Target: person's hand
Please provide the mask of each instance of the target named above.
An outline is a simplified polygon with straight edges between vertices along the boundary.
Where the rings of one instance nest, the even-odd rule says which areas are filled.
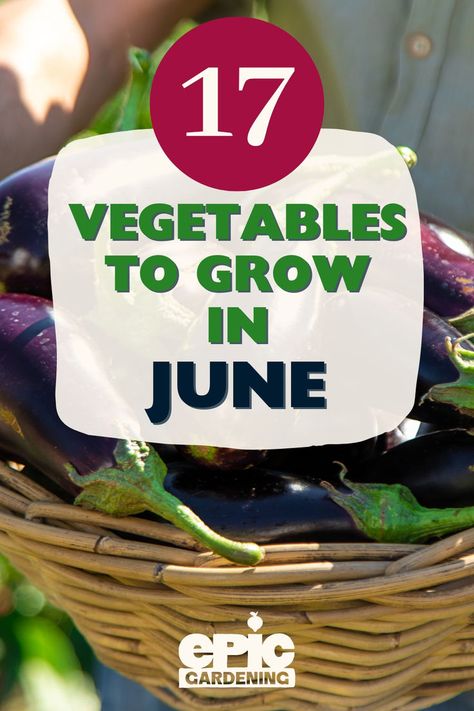
[[[0,8],[0,177],[36,160],[55,153],[71,135],[86,127],[100,107],[119,87],[127,74],[127,48],[133,44],[152,49],[165,37],[180,18],[197,12],[208,4],[208,0],[7,0]]]
[[[75,126],[69,120],[88,67],[88,46],[85,36],[67,3],[54,0],[13,0],[0,6],[0,126],[0,174],[4,175],[28,161],[52,152]]]

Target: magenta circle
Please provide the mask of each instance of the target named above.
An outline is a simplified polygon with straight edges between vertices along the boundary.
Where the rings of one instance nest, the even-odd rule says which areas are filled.
[[[321,128],[324,109],[324,93],[318,70],[307,51],[290,34],[270,23],[250,18],[226,18],[205,23],[184,34],[166,53],[159,65],[153,81],[150,102],[152,123],[157,139],[167,156],[177,168],[196,181],[211,187],[226,190],[251,190],[269,185],[283,178],[300,165],[313,147]],[[281,78],[251,79],[239,91],[239,71],[241,67],[277,68],[294,66],[294,72],[281,93],[270,119],[265,139],[261,145],[250,145],[247,136],[252,123],[281,83]],[[186,136],[187,131],[201,131],[203,123],[203,79],[197,80],[186,88],[181,85],[209,67],[218,69],[218,130],[231,132],[233,136]]]

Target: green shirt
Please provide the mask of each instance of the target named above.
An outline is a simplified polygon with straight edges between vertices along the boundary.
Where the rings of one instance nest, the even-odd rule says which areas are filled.
[[[268,19],[295,36],[311,54],[321,74],[325,92],[325,126],[372,132],[382,135],[394,144],[408,145],[418,153],[419,162],[413,173],[420,209],[438,216],[459,228],[474,232],[474,0],[267,0]],[[219,11],[239,15],[246,3],[221,0]]]

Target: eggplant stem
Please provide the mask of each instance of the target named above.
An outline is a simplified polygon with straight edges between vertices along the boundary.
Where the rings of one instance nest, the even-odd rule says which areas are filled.
[[[166,465],[155,450],[144,442],[126,441],[119,441],[114,452],[116,467],[103,469],[86,475],[79,475],[71,465],[68,469],[69,476],[75,484],[83,489],[75,500],[75,504],[94,509],[119,517],[138,514],[148,510],[167,520],[188,533],[211,550],[225,558],[240,565],[253,566],[259,563],[264,557],[264,551],[256,543],[235,541],[224,537],[211,529],[188,507],[164,488],[164,482],[167,472]]]
[[[464,341],[469,339],[474,338],[474,333],[470,332],[472,333],[467,333],[462,335],[455,339],[452,343],[453,347],[454,347]],[[473,353],[473,358],[474,356],[474,351]]]
[[[151,80],[152,72],[152,58],[150,53],[145,50],[140,48],[132,47],[129,51],[129,61],[131,72],[127,92],[122,109],[121,115],[114,131],[123,131],[136,129],[140,128],[140,108],[148,92]]]
[[[430,389],[421,399],[421,403],[429,400],[449,405],[462,414],[474,418],[474,351],[466,349],[461,347],[461,343],[471,337],[472,339],[473,334],[467,334],[453,340],[446,336],[445,343],[447,355],[458,371],[459,375],[458,380],[448,383],[442,383],[434,385]]]
[[[342,462],[338,460],[333,460],[333,464],[339,465],[341,469],[340,470],[338,474],[339,477],[342,483],[344,483],[345,478],[348,472],[346,465]]]
[[[397,146],[396,148],[403,158],[408,168],[410,169],[416,166],[418,159],[417,155],[414,150],[407,146]]]
[[[459,331],[463,334],[470,334],[466,336],[469,338],[473,336],[472,331],[474,328],[474,308],[471,308],[458,316],[448,319],[449,323],[453,326]]]
[[[374,541],[389,543],[421,543],[430,539],[444,536],[474,526],[474,507],[437,509],[422,507],[408,488],[399,484],[360,484],[349,481],[346,477],[344,484],[350,489],[350,493],[343,493],[327,482],[321,482],[332,500],[349,513],[359,531]]]

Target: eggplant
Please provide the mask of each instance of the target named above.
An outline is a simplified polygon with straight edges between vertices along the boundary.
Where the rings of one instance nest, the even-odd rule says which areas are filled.
[[[427,308],[444,317],[456,317],[474,308],[474,244],[467,236],[447,225],[437,218],[426,214],[420,214],[420,226],[424,268],[424,303]],[[398,150],[410,169],[417,164],[417,154],[408,146],[397,146]]]
[[[354,541],[367,539],[357,528],[349,514],[332,501],[326,489],[318,484],[302,480],[298,476],[271,469],[256,468],[239,471],[228,471],[224,477],[215,471],[186,462],[171,462],[163,485],[167,490],[182,501],[207,522],[215,530],[221,534],[237,540],[249,537],[257,543],[303,541]]]
[[[56,345],[53,310],[50,301],[35,296],[1,294],[0,299],[0,450],[10,453],[12,459],[19,457],[51,478],[69,494],[78,494],[75,503],[119,516],[134,514],[149,510],[186,531],[212,550],[238,563],[253,565],[261,560],[263,553],[256,544],[231,541],[216,534],[178,500],[168,494],[162,486],[167,469],[156,450],[143,442],[125,441],[87,435],[70,428],[62,422],[57,414],[55,396],[56,366]]]
[[[70,494],[77,494],[79,490],[68,476],[68,468],[71,464],[81,475],[114,466],[114,449],[117,444],[115,440],[84,435],[66,426],[58,416],[55,403],[56,347],[53,313],[50,303],[40,297],[21,295],[0,295],[0,447],[12,457],[18,457],[38,468],[52,478]]]
[[[457,317],[470,309],[474,307],[474,245],[465,236],[433,217],[422,215],[420,223],[424,266],[424,276],[425,306],[444,317]]]
[[[267,455],[267,450],[255,450],[228,448],[209,445],[179,445],[175,448],[184,458],[196,464],[204,467],[221,471],[240,470],[253,467],[262,463],[265,459]]]
[[[356,468],[350,474],[356,481],[391,484],[403,484],[409,488],[421,505],[429,507],[450,506],[474,506],[474,433],[460,429],[451,429],[426,434],[403,443],[367,463]]]
[[[340,470],[340,463],[344,464],[349,470],[357,463],[368,459],[375,454],[378,441],[375,437],[363,441],[349,444],[302,447],[291,449],[283,449],[269,450],[266,463],[269,468],[290,472],[298,472],[298,475],[313,479],[325,477],[331,479],[338,477]]]
[[[420,506],[408,487],[398,484],[354,483],[342,474],[341,482],[337,487],[327,482],[316,483],[302,480],[296,476],[274,470],[256,468],[239,472],[229,472],[224,479],[218,472],[184,463],[171,463],[164,484],[166,490],[186,504],[211,524],[214,530],[232,538],[249,537],[260,543],[269,543],[295,541],[352,541],[369,540],[384,542],[414,543],[421,542],[467,528],[474,524],[474,507],[437,509]]]
[[[438,316],[425,308],[423,319],[423,330],[420,360],[416,391],[416,403],[409,416],[414,419],[438,424],[442,426],[469,426],[473,424],[474,409],[470,406],[474,391],[474,379],[470,382],[466,382],[466,388],[460,386],[457,382],[460,375],[460,366],[451,352],[449,343],[456,343],[462,336],[454,327]],[[474,349],[470,342],[465,342],[466,350],[474,353]],[[443,390],[450,391],[452,397],[444,398]]]
[[[54,163],[54,157],[36,163],[13,174],[0,182],[0,291],[5,292],[27,293],[51,299],[50,267],[48,253],[48,233],[47,229],[48,207],[48,187]]]
[[[50,302],[33,295],[0,295],[0,448],[23,457],[27,462],[71,492],[71,481],[80,491],[74,503],[115,515],[135,514],[150,511],[182,528],[212,550],[239,564],[254,565],[262,559],[263,552],[256,543],[242,542],[254,531],[259,540],[288,540],[298,536],[349,540],[365,538],[383,541],[416,541],[458,530],[474,523],[474,508],[438,510],[421,508],[408,490],[398,484],[363,483],[354,484],[346,479],[337,489],[328,484],[319,485],[282,473],[268,473],[254,468],[222,477],[220,473],[181,464],[166,466],[154,448],[142,442],[123,441],[86,435],[67,427],[58,417],[55,400],[56,349],[53,313]],[[204,514],[208,521],[223,534],[231,533],[240,540],[230,540],[203,523],[196,512]],[[397,452],[402,445],[390,451]]]
[[[338,479],[342,463],[350,471],[356,466],[404,440],[407,436],[398,428],[390,432],[358,442],[346,444],[303,447],[288,449],[269,450],[265,462],[266,467],[288,472],[297,472],[299,477],[312,480],[324,478],[331,480]]]

